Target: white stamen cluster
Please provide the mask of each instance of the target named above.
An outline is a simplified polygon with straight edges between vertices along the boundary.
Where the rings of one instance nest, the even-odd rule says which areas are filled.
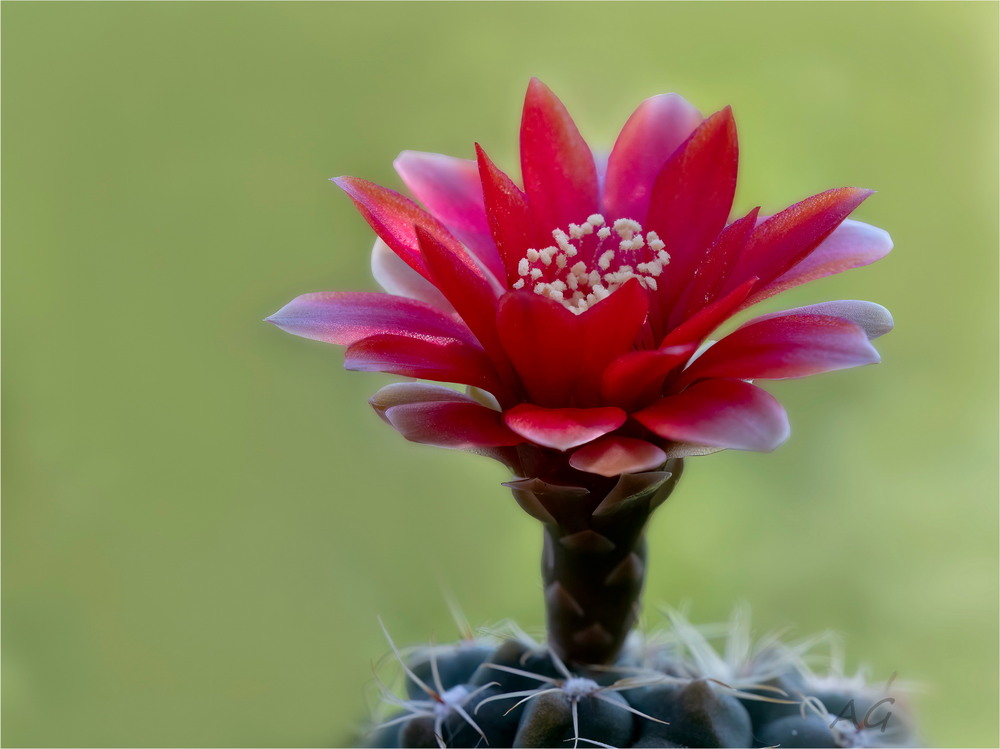
[[[603,215],[594,213],[582,224],[570,224],[567,231],[558,228],[551,233],[556,244],[540,249],[528,249],[518,265],[519,278],[513,285],[513,289],[531,288],[535,293],[558,301],[575,314],[579,314],[608,296],[633,277],[649,290],[657,290],[657,279],[671,259],[657,233],[652,231],[643,234],[642,226],[632,219],[620,218],[608,227]],[[591,268],[583,259],[570,263],[586,247],[592,250],[592,258],[597,267]],[[617,246],[613,246],[612,233],[618,236]]]

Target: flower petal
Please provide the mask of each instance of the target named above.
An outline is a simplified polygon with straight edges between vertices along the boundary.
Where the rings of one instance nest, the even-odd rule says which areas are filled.
[[[464,325],[424,302],[388,294],[361,292],[319,292],[301,295],[265,320],[290,333],[306,338],[342,345],[350,345],[364,338],[384,333],[451,337],[474,344],[475,339],[470,330]]]
[[[461,383],[492,391],[500,387],[495,371],[489,359],[481,348],[453,338],[435,337],[416,337],[396,335],[375,335],[352,344],[345,353],[345,368],[352,371],[374,371],[444,382]]]
[[[385,412],[394,406],[432,402],[448,402],[471,403],[475,402],[471,397],[444,386],[418,382],[400,382],[386,385],[375,393],[369,400],[370,405],[385,421]]]
[[[491,235],[484,204],[482,187],[477,162],[434,153],[404,151],[395,160],[394,167],[409,189],[424,206],[438,219],[467,247],[487,269],[499,279],[505,278],[504,269]]]
[[[771,379],[794,378],[880,362],[879,354],[870,343],[864,330],[849,320],[831,316],[806,314],[778,316],[752,320],[716,343],[695,360],[682,376],[681,382],[692,382],[700,378]]]
[[[801,262],[827,238],[861,202],[874,192],[863,188],[847,187],[830,190],[810,197],[765,220],[755,228],[742,255],[737,261],[730,275],[727,288],[731,288],[752,276],[760,277],[762,285],[767,285]]]
[[[371,270],[374,279],[387,293],[422,301],[448,314],[454,313],[454,309],[437,288],[415,271],[392,251],[381,238],[376,238],[372,251],[371,262]]]
[[[599,400],[600,377],[609,363],[631,349],[646,317],[648,297],[644,288],[633,279],[580,315],[575,315],[558,302],[527,291],[510,292],[501,299],[497,320],[501,342],[533,401],[543,406],[596,405]]]
[[[773,396],[751,384],[738,380],[708,380],[697,384],[676,395],[665,398],[652,406],[634,415],[635,419],[659,436],[674,441],[712,447],[769,452],[786,440],[790,431],[785,411]]]
[[[890,235],[883,230],[857,220],[847,219],[811,252],[772,282],[754,292],[748,300],[747,307],[790,288],[821,278],[875,262],[888,254],[893,246]]]
[[[520,135],[521,166],[526,195],[539,221],[550,230],[567,227],[570,222],[582,222],[599,208],[597,174],[592,153],[560,100],[538,78],[532,78],[526,94],[522,116]]]
[[[754,208],[744,217],[728,225],[706,251],[692,273],[690,281],[676,305],[673,321],[676,325],[689,318],[708,305],[718,297],[718,292],[725,282],[732,267],[743,252],[756,224],[759,208]]]
[[[655,350],[632,351],[624,354],[611,363],[602,374],[601,383],[601,396],[607,402],[629,410],[655,400],[659,395],[663,383],[668,374],[686,364],[698,347],[697,342]]]
[[[465,262],[464,258],[451,251],[418,226],[416,233],[419,245],[426,264],[437,286],[467,324],[469,328],[481,343],[501,374],[505,376],[510,372],[510,366],[497,332],[497,301],[495,290],[481,271]]]
[[[480,233],[489,232],[478,169],[475,161],[440,154],[407,150],[401,153],[394,162],[394,167],[406,185],[423,205],[443,223],[456,229]]]
[[[604,211],[610,220],[623,217],[639,220],[647,215],[653,184],[667,160],[703,120],[698,110],[679,95],[671,93],[649,98],[642,103],[629,118],[618,137],[609,158],[603,198]]]
[[[515,445],[524,441],[503,424],[501,414],[474,402],[458,402],[437,401],[393,406],[384,411],[386,420],[408,440],[424,444],[465,450]]]
[[[503,420],[509,428],[533,443],[563,451],[591,441],[620,427],[627,417],[623,410],[611,407],[582,409],[576,408],[543,408],[530,404],[521,404],[506,412]]]
[[[721,324],[741,308],[757,282],[757,278],[750,278],[741,285],[728,292],[700,310],[669,333],[660,344],[661,348],[690,343],[699,343]]]
[[[726,225],[735,193],[738,159],[738,149],[736,128],[730,107],[726,107],[704,121],[666,162],[653,185],[648,214],[642,226],[658,233],[671,257],[661,288],[660,296],[668,300],[676,299],[705,251]]]
[[[869,340],[873,340],[891,331],[895,325],[890,312],[884,307],[876,303],[857,300],[840,300],[821,303],[772,313],[755,318],[755,321],[783,317],[803,315],[820,315],[840,318],[848,320],[863,329]]]
[[[612,436],[599,439],[582,447],[573,453],[569,462],[572,467],[579,470],[608,477],[649,470],[662,466],[666,459],[664,451],[652,443],[639,439]]]
[[[414,228],[418,225],[456,253],[463,252],[461,245],[451,236],[440,222],[407,198],[394,191],[363,179],[345,176],[331,180],[347,193],[362,215],[374,230],[408,265],[427,279],[431,280],[418,248]]]
[[[537,221],[526,196],[507,175],[496,167],[478,143],[476,147],[483,194],[490,229],[506,272],[509,287],[519,279],[518,264],[529,248],[547,246],[548,242],[538,228]]]

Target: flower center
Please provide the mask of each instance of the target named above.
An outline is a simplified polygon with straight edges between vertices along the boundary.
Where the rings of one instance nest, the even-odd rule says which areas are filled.
[[[528,249],[518,266],[519,280],[512,285],[514,289],[531,288],[535,293],[555,300],[575,314],[579,314],[608,296],[632,278],[637,278],[646,289],[657,290],[657,279],[670,259],[664,244],[653,230],[644,234],[641,225],[632,219],[618,218],[609,227],[601,214],[592,214],[584,224],[570,224],[567,231],[558,228],[551,233],[556,244],[540,249]]]

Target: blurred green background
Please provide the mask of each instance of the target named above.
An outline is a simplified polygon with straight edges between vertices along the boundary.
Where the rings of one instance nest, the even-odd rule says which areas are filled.
[[[6,746],[311,746],[343,743],[368,709],[373,663],[388,649],[375,620],[381,614],[400,644],[456,637],[443,592],[449,589],[477,625],[512,616],[531,629],[543,622],[537,568],[541,532],[499,485],[504,472],[486,459],[409,444],[373,416],[365,399],[390,378],[343,372],[338,349],[287,336],[260,320],[306,290],[375,289],[366,269],[373,235],[327,177],[349,173],[399,188],[390,163],[402,148],[471,155],[474,139],[514,170],[520,101],[529,76],[538,75],[561,95],[591,142],[608,145],[634,106],[654,93],[678,90],[707,113],[732,103],[740,126],[742,159],[738,208],[772,211],[825,188],[850,184],[879,189],[856,216],[892,231],[897,250],[881,263],[787,293],[781,307],[842,298],[876,299],[894,311],[898,329],[880,342],[883,365],[771,386],[792,415],[793,439],[772,455],[729,453],[691,460],[682,487],[653,523],[648,604],[690,601],[695,621],[718,621],[740,600],[751,603],[760,631],[793,623],[795,635],[831,628],[843,633],[851,665],[866,661],[879,681],[893,672],[926,685],[917,699],[927,740],[935,745],[997,746],[997,3],[332,4],[316,3],[8,3],[3,4],[5,447],[3,522],[3,740]]]

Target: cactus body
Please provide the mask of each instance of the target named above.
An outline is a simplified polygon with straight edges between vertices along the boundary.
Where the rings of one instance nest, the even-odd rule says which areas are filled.
[[[770,639],[763,648],[724,648],[730,661],[716,653],[698,631],[676,615],[670,615],[675,629],[643,642],[637,634],[611,667],[566,665],[554,650],[521,637],[496,641],[465,641],[454,646],[415,650],[403,663],[409,675],[408,700],[390,697],[389,702],[401,707],[367,737],[367,747],[568,747],[591,746],[632,747],[820,747],[913,746],[920,743],[899,691],[890,694],[865,685],[859,677],[844,678],[835,666],[832,675],[817,675],[802,665],[804,648]],[[731,624],[730,639],[749,643],[748,632],[735,631],[746,624],[738,615]]]

